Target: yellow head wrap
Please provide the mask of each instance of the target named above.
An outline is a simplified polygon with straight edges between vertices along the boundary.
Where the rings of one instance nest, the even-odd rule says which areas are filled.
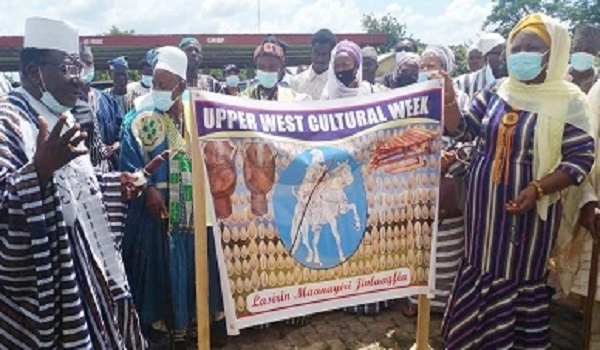
[[[556,169],[562,159],[561,148],[565,124],[569,124],[578,128],[595,138],[595,128],[591,123],[591,112],[586,97],[576,85],[564,81],[568,66],[571,41],[566,26],[558,21],[542,14],[535,14],[522,19],[513,30],[510,35],[506,52],[510,55],[512,40],[517,32],[524,30],[531,30],[536,33],[541,32],[546,34],[538,34],[544,41],[548,40],[550,49],[545,81],[540,84],[526,84],[517,80],[509,71],[509,78],[500,84],[497,94],[514,109],[528,111],[538,115],[534,133],[533,175],[535,180],[539,180]],[[561,196],[558,192],[540,199],[537,204],[538,215],[542,220],[546,220],[549,206],[559,200]],[[563,204],[564,212],[577,213],[578,201],[565,198]],[[570,192],[580,190],[581,186],[568,189]],[[546,29],[541,30],[540,26]]]
[[[545,44],[549,47],[551,46],[552,40],[541,15],[535,14],[524,18],[514,27],[509,36],[509,42],[513,43],[512,42],[517,34],[523,31],[527,31],[531,32],[536,35],[543,40]]]

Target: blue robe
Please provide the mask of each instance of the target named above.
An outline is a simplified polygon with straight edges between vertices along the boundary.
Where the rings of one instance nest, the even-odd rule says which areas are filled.
[[[173,330],[178,331],[185,330],[196,317],[195,296],[194,234],[188,230],[182,230],[175,227],[166,235],[167,225],[155,219],[145,207],[145,195],[131,202],[123,240],[123,258],[134,298],[140,317],[143,328],[147,330],[157,321],[174,322]],[[147,107],[140,111],[132,110],[125,118],[121,143],[120,169],[134,171],[143,168],[147,162],[170,147],[163,131],[164,127],[157,118],[150,117],[153,107]],[[222,301],[212,231],[209,229],[208,236],[210,283],[210,312],[213,314],[222,310]],[[168,183],[169,171],[168,162],[164,162],[148,181],[148,186],[155,186],[168,201],[169,195]],[[143,129],[142,118],[149,118],[155,122],[156,130],[152,131],[159,137],[140,137],[139,130]],[[168,306],[167,297],[172,300],[172,309]]]

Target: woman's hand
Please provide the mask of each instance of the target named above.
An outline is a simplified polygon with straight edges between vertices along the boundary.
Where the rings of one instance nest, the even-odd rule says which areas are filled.
[[[440,70],[440,71],[432,73],[429,78],[429,80],[436,79],[440,79],[444,80],[444,104],[445,106],[455,102],[456,100],[456,94],[452,80],[450,76],[446,71]]]
[[[505,204],[505,207],[508,212],[512,214],[517,214],[519,215],[527,213],[535,207],[537,200],[537,191],[534,187],[530,185],[520,192],[516,199]]]
[[[457,160],[457,155],[455,151],[448,151],[442,150],[441,153],[441,170],[442,174],[446,174],[451,165],[455,163]]]

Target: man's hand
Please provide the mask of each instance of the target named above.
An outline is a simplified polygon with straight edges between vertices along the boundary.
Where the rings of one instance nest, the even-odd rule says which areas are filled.
[[[165,201],[160,191],[153,186],[147,187],[145,194],[146,196],[146,209],[153,215],[155,219],[160,221],[168,217],[168,213]]]
[[[33,158],[33,162],[37,172],[39,180],[42,186],[46,184],[56,170],[61,168],[76,158],[88,153],[87,148],[76,148],[87,136],[86,132],[82,132],[77,136],[75,136],[80,129],[80,125],[76,124],[61,136],[61,132],[66,123],[67,119],[65,116],[61,116],[52,131],[48,134],[48,124],[44,117],[39,117],[40,128],[37,143],[36,151]]]
[[[127,202],[134,198],[138,197],[142,192],[146,186],[146,182],[143,178],[143,174],[139,173],[134,174],[127,172],[123,172],[120,177],[122,201]]]

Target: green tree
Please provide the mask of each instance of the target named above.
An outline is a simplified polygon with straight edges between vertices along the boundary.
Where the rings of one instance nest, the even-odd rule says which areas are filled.
[[[568,1],[560,0],[492,0],[494,6],[490,14],[486,19],[483,25],[483,30],[491,30],[499,33],[506,37],[508,36],[512,28],[524,17],[530,14],[537,13],[544,13],[551,16],[563,19],[565,15],[568,11],[566,10],[571,6]]]
[[[596,26],[600,26],[600,1],[596,0],[579,0],[575,1],[570,1],[574,4],[568,9],[568,18],[571,25],[574,28],[578,27],[582,25],[588,24]]]
[[[468,46],[465,44],[460,45],[450,45],[449,47],[453,52],[455,56],[455,66],[451,76],[458,76],[469,72],[468,66],[467,55]]]
[[[569,24],[572,29],[585,24],[600,25],[600,1],[596,0],[492,0],[494,6],[491,13],[486,19],[483,26],[483,30],[491,30],[507,36],[512,28],[525,16],[530,14],[539,12],[559,19]]]
[[[122,30],[117,27],[114,25],[112,25],[107,33],[102,34],[108,36],[124,36],[135,35],[135,31],[134,29],[130,29]]]
[[[364,14],[361,23],[363,30],[370,34],[387,34],[387,39],[385,44],[377,47],[378,51],[382,53],[388,52],[393,50],[395,45],[401,38],[405,37],[406,31],[406,25],[401,23],[392,15],[389,13],[379,18],[372,14]]]

